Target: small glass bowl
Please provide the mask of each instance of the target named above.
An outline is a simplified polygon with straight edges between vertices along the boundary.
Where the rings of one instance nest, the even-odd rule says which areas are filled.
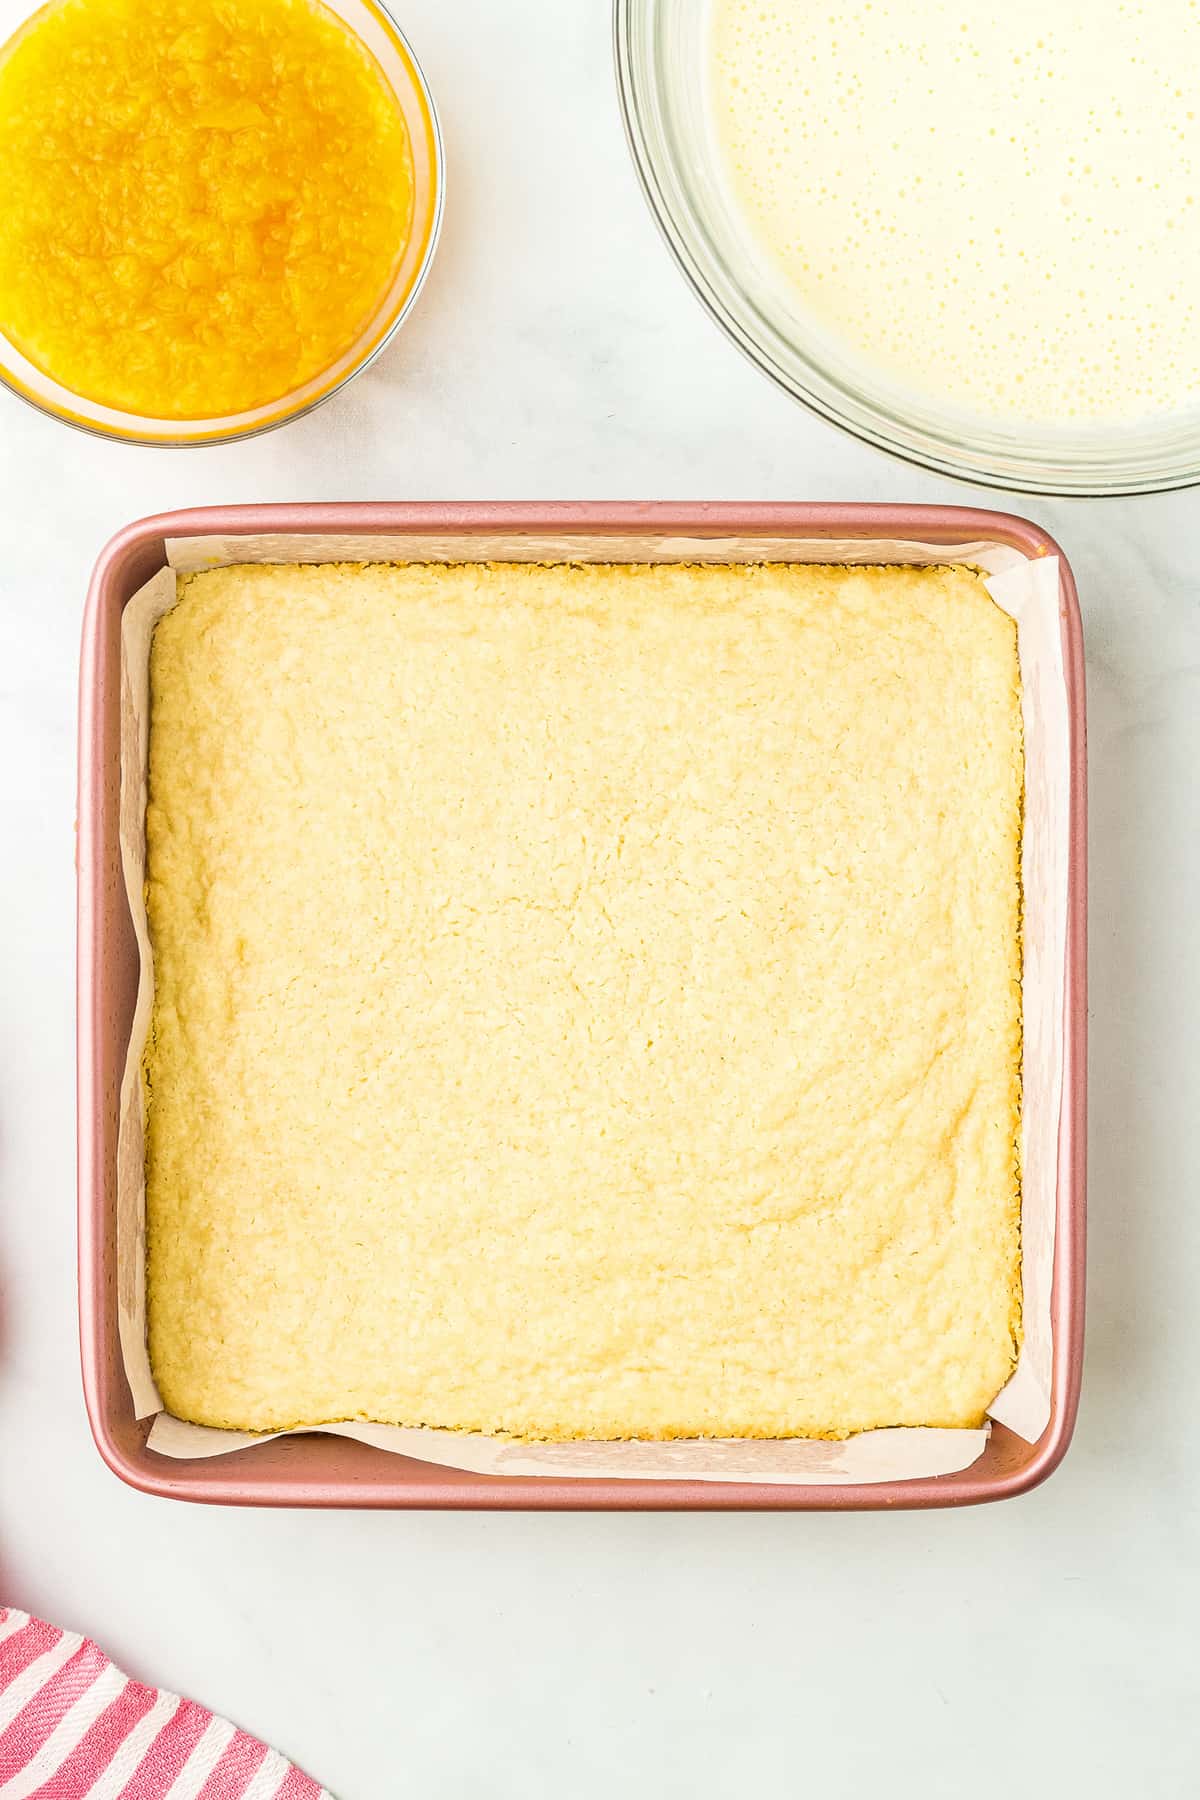
[[[358,338],[334,363],[293,392],[242,413],[192,420],[162,419],[104,406],[65,388],[24,357],[0,330],[0,386],[5,386],[43,412],[90,433],[142,445],[184,447],[248,437],[277,427],[321,405],[375,359],[405,320],[423,284],[438,241],[444,205],[444,154],[439,122],[430,91],[408,42],[386,9],[375,0],[322,0],[361,40],[373,54],[396,97],[408,128],[413,160],[414,204],[412,228],[401,261],[385,294]],[[5,30],[6,7],[0,2],[0,55],[13,34]]]
[[[1059,428],[986,420],[890,382],[883,371],[867,370],[791,305],[727,192],[708,99],[709,0],[614,0],[614,44],[618,90],[628,139],[645,196],[673,255],[706,309],[749,359],[807,407],[869,444],[940,472],[991,486],[1062,495],[1116,495],[1184,487],[1200,481],[1200,406],[1133,424]]]

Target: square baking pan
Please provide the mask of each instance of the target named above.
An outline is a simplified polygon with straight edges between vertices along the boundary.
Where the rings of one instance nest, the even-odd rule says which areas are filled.
[[[203,508],[148,518],[125,527],[103,550],[92,577],[84,618],[80,686],[78,837],[78,1193],[80,1330],[84,1391],[92,1430],[104,1461],[128,1484],[159,1496],[215,1503],[328,1507],[615,1509],[888,1509],[972,1504],[1027,1492],[1055,1469],[1068,1447],[1078,1406],[1084,1318],[1086,1033],[1086,767],[1083,650],[1078,602],[1070,567],[1058,546],[1034,523],[996,512],[959,507],[814,504],[370,503]],[[611,539],[614,560],[636,560],[638,540],[659,560],[786,560],[788,543],[829,544],[829,562],[854,559],[854,544],[890,540],[933,549],[985,544],[1003,547],[1023,559],[1057,557],[1059,629],[1067,714],[1066,917],[1050,1322],[1053,1340],[1050,1419],[1034,1444],[994,1421],[982,1456],[955,1473],[887,1481],[723,1481],[474,1474],[318,1431],[278,1437],[224,1455],[175,1460],[148,1447],[149,1420],[136,1418],[119,1342],[116,1206],[120,1095],[138,987],[138,951],[123,879],[119,841],[121,758],[121,619],[126,604],[168,561],[168,546],[187,542],[192,565],[237,560],[237,538],[256,537],[261,560],[303,561],[323,534],[360,559],[403,560],[512,556],[569,561],[575,546],[600,561]],[[721,551],[733,539],[741,546],[735,559]]]

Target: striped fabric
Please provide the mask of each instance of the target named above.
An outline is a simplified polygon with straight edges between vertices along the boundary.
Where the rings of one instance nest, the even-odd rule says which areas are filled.
[[[92,1642],[53,1627],[14,1609],[0,1607],[0,1795],[5,1800],[330,1800],[324,1789],[257,1739],[194,1703],[127,1678]]]

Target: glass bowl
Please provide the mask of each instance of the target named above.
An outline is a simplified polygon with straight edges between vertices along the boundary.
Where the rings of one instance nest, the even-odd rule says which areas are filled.
[[[360,335],[333,364],[290,393],[246,411],[221,417],[167,420],[112,408],[73,393],[24,357],[0,330],[0,383],[49,415],[94,434],[144,445],[179,447],[232,440],[270,430],[313,409],[349,382],[378,356],[405,320],[426,277],[439,236],[444,202],[444,154],[439,123],[431,94],[409,44],[390,14],[375,0],[321,0],[325,6],[351,28],[373,54],[398,101],[408,129],[413,159],[414,207],[412,229],[392,281]],[[26,6],[0,0],[0,56],[20,25]]]
[[[761,254],[727,190],[707,95],[709,0],[614,0],[614,45],[618,90],[628,139],[645,196],[673,255],[706,309],[749,359],[807,407],[861,439],[906,460],[977,483],[1049,494],[1106,495],[1154,491],[1200,483],[1200,406],[1133,424],[1057,427],[984,419],[892,382],[884,371],[864,368],[795,306]]]

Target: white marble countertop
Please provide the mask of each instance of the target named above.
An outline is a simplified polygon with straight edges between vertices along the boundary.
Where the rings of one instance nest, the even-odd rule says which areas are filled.
[[[892,463],[809,417],[742,360],[688,295],[646,215],[621,134],[610,67],[608,4],[406,0],[401,13],[441,104],[451,165],[445,237],[413,321],[368,376],[304,422],[235,448],[160,453],[112,446],[65,430],[0,393],[0,749],[5,838],[0,901],[0,1597],[94,1636],[134,1674],[189,1692],[279,1745],[346,1800],[392,1796],[682,1796],[808,1789],[828,1800],[880,1791],[912,1796],[1070,1792],[1171,1797],[1193,1791],[1198,1743],[1195,1618],[1200,1596],[1200,1453],[1183,1397],[1200,1364],[1200,1070],[1195,1019],[1200,1006],[1200,494],[1094,504],[987,495]],[[1088,651],[1092,828],[1091,1244],[1088,1352],[1080,1427],[1063,1469],[1030,1497],[963,1513],[850,1517],[317,1515],[191,1508],[138,1496],[105,1471],[87,1434],[77,1364],[74,1285],[73,846],[77,648],[84,587],[97,549],[122,521],[170,506],[233,500],[410,498],[971,499],[1028,513],[1060,538],[1078,573]]]

